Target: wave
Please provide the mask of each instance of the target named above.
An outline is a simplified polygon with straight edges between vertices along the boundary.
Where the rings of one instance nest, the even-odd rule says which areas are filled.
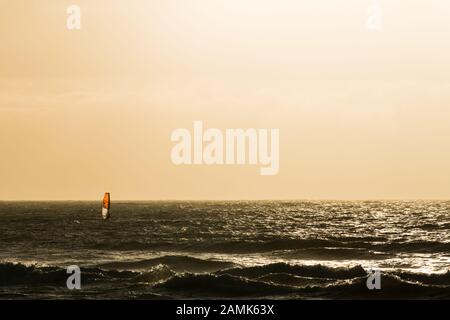
[[[333,283],[334,279],[319,278],[299,276],[286,273],[272,273],[265,275],[255,278],[259,281],[272,283],[280,285],[286,285],[299,287],[303,287],[317,285],[328,284]]]
[[[231,241],[215,243],[208,243],[194,246],[190,249],[198,251],[229,253],[249,253],[268,252],[280,250],[290,250],[302,248],[320,248],[327,247],[340,246],[343,245],[335,241],[318,239],[275,239],[277,240],[265,241]]]
[[[142,272],[137,275],[133,277],[133,282],[146,283],[158,283],[158,282],[166,280],[174,276],[176,273],[166,265],[161,264],[151,268],[150,271]]]
[[[446,273],[432,274],[421,273],[403,272],[398,271],[392,273],[395,275],[405,280],[413,282],[419,282],[423,284],[430,285],[439,285],[450,286],[450,269]]]
[[[86,245],[90,248],[98,250],[115,250],[119,251],[142,250],[156,250],[163,251],[168,250],[176,246],[181,249],[180,244],[175,244],[177,243],[163,241],[157,242],[133,241],[118,241],[114,240],[97,240],[96,242],[92,242]]]
[[[368,299],[427,298],[450,298],[450,271],[442,274],[430,274],[399,271],[383,272],[381,276],[381,290],[368,290],[366,285],[367,273],[361,266],[334,268],[321,265],[292,265],[284,263],[277,263],[258,266],[228,268],[206,273],[177,272],[165,263],[182,265],[190,262],[200,264],[203,269],[209,262],[218,263],[214,268],[226,266],[221,262],[204,260],[189,257],[165,256],[141,261],[142,270],[120,270],[112,268],[118,266],[125,267],[125,262],[110,263],[111,270],[101,267],[82,268],[82,276],[83,298],[90,298],[89,294],[123,297],[149,298],[280,298]],[[69,297],[72,293],[65,291],[67,276],[66,269],[54,266],[25,265],[20,263],[0,263],[0,296],[10,297],[32,292],[37,293],[48,290],[49,296],[58,290]],[[26,287],[25,291],[19,289]]]
[[[20,263],[0,263],[0,287],[20,285],[32,286],[49,285],[65,287],[67,279],[70,276],[64,268],[53,266],[42,266],[32,265],[28,266]],[[162,265],[158,265],[144,272],[110,270],[106,270],[99,268],[82,268],[82,283],[87,285],[92,284],[106,282],[119,282],[121,281],[130,283],[149,282],[155,282],[167,279],[175,274],[169,267]]]
[[[185,274],[172,277],[167,280],[153,286],[158,293],[162,293],[175,298],[279,298],[299,299],[387,299],[450,298],[450,286],[430,285],[408,281],[392,274],[383,275],[380,290],[368,290],[366,283],[366,276],[347,279],[322,279],[302,277],[289,274],[272,274],[252,279],[242,276],[226,274]]]
[[[332,279],[349,279],[357,277],[362,277],[367,275],[366,271],[361,266],[357,266],[348,268],[333,268],[321,265],[292,265],[284,263],[275,263],[266,265],[240,268],[236,268],[220,271],[217,274],[226,274],[251,278],[256,278],[275,273],[282,273],[297,276]]]
[[[450,251],[450,242],[445,242],[429,240],[415,240],[411,241],[399,240],[390,240],[383,237],[368,236],[360,237],[345,236],[331,237],[322,239],[312,238],[301,239],[295,238],[277,238],[271,239],[263,236],[250,240],[219,241],[215,239],[193,239],[180,242],[154,239],[150,241],[113,241],[107,240],[96,242],[91,242],[84,244],[89,248],[98,250],[135,251],[153,251],[186,253],[190,252],[203,253],[242,254],[290,252],[300,258],[305,257],[333,259],[377,259],[401,253],[441,253]]]
[[[389,243],[377,244],[372,244],[366,247],[369,249],[380,251],[388,253],[398,253],[402,252],[406,253],[408,252],[423,253],[429,253],[450,252],[450,242],[428,241],[417,240],[415,241],[399,241]]]
[[[287,250],[303,248],[318,248],[338,246],[344,246],[344,244],[338,241],[319,239],[294,239],[250,240],[222,241],[216,242],[211,239],[211,241],[197,240],[189,241],[182,243],[163,241],[112,241],[106,240],[87,244],[90,248],[98,250],[115,250],[119,251],[140,250],[169,251],[175,250],[181,252],[185,251],[198,252],[231,253],[247,253],[268,252],[278,250]]]
[[[319,286],[302,288],[301,293],[311,298],[344,299],[426,299],[446,299],[450,298],[450,287],[446,286],[440,286],[426,285],[416,282],[411,282],[391,274],[384,274],[381,279],[381,288],[378,290],[368,290],[365,277],[341,281],[335,284],[328,285],[323,287]]]
[[[231,268],[236,266],[236,264],[230,262],[213,260],[200,259],[188,256],[178,255],[169,255],[160,257],[136,261],[121,261],[108,263],[99,265],[100,268],[123,270],[138,270],[147,269],[159,265],[165,265],[175,272],[191,272],[195,273],[210,272],[214,272],[223,269]]]
[[[209,274],[186,274],[173,277],[162,283],[155,285],[155,289],[163,292],[168,291],[174,292],[177,296],[188,297],[195,297],[216,298],[221,297],[225,298],[248,297],[274,296],[291,294],[296,291],[295,287],[283,285],[279,285],[237,277],[226,274],[221,275]]]
[[[391,253],[379,252],[362,248],[311,248],[307,249],[300,249],[277,252],[272,253],[277,256],[288,260],[291,259],[302,259],[325,260],[375,260],[386,259],[391,257],[394,255]]]
[[[367,273],[361,266],[349,267],[345,268],[341,267],[333,268],[321,265],[292,265],[284,263],[266,265],[240,268],[234,268],[217,272],[215,274],[228,275],[276,285],[295,287],[290,297],[305,298],[329,298],[335,299],[344,298],[379,299],[392,299],[405,298],[409,299],[422,298],[450,298],[450,270],[443,274],[432,274],[397,271],[383,273],[381,277],[382,290],[367,290]]]
[[[411,228],[416,228],[425,230],[429,231],[438,230],[443,230],[450,229],[450,223],[423,223],[425,224],[421,224],[410,227]]]
[[[267,252],[281,250],[289,250],[315,248],[336,247],[348,247],[350,243],[363,246],[368,244],[369,241],[382,241],[378,237],[345,237],[333,239],[299,239],[285,238],[267,239],[267,237],[261,237],[260,239],[254,240],[216,241],[207,241],[201,240],[182,243],[163,241],[153,241],[149,242],[143,241],[102,241],[89,244],[94,249],[126,251],[129,250],[149,250],[168,251],[175,249],[179,251],[230,253],[248,253]]]

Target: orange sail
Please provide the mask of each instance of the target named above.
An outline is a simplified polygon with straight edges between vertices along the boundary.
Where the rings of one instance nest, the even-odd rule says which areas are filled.
[[[107,209],[111,208],[110,207],[110,193],[105,193],[103,200],[103,207]]]
[[[104,220],[107,220],[110,216],[110,193],[106,192],[108,193],[105,193],[103,200],[102,212],[102,216]]]

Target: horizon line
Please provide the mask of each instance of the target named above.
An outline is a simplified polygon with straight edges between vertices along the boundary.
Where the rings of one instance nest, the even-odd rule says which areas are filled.
[[[354,201],[352,202],[361,201],[450,201],[450,197],[446,199],[442,198],[379,198],[368,199],[370,198],[362,199],[347,199],[343,198],[339,199],[327,198],[295,198],[285,199],[278,198],[274,199],[116,199],[111,202],[164,202],[162,201],[171,202],[222,202],[227,201],[231,202],[246,201],[306,201]],[[0,202],[93,202],[97,201],[101,202],[101,199],[0,199]]]

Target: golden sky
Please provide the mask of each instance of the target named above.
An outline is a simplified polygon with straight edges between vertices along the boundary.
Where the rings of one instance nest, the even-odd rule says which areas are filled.
[[[114,199],[448,199],[450,195],[450,2],[446,0],[345,0],[102,0],[41,1],[3,0],[0,21],[0,199],[99,199],[108,190]],[[280,172],[274,176],[260,176],[258,166],[175,166],[170,159],[170,133],[177,128],[192,128],[193,120],[200,120],[209,128],[280,128]],[[383,25],[381,31],[370,31],[366,26],[368,6],[377,2],[382,8]],[[82,9],[81,30],[69,31],[66,27],[66,7],[71,4],[78,4]]]

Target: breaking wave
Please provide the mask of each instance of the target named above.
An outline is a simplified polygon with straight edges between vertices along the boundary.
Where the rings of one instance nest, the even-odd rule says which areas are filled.
[[[221,275],[211,274],[185,274],[173,277],[162,283],[155,286],[156,290],[169,291],[174,293],[178,296],[187,297],[224,297],[228,298],[233,297],[254,297],[283,295],[295,292],[296,288],[288,286],[275,284],[248,279],[241,277],[237,277],[226,274]]]
[[[220,273],[224,273],[232,275],[242,276],[250,278],[254,278],[263,276],[269,274],[277,273],[277,274],[281,273],[299,276],[319,278],[338,279],[349,279],[357,277],[362,277],[367,275],[366,271],[361,266],[357,266],[349,268],[333,268],[321,265],[292,265],[284,263],[276,263],[267,265],[242,268],[236,268],[220,271]]]
[[[231,263],[209,260],[204,260],[186,256],[163,256],[161,257],[132,262],[112,262],[101,266],[82,269],[82,282],[85,289],[94,288],[99,285],[109,284],[108,289],[119,291],[125,288],[129,292],[139,292],[139,298],[156,298],[160,297],[175,298],[191,298],[195,297],[214,298],[297,298],[342,299],[346,298],[377,299],[402,298],[410,299],[421,298],[450,298],[450,271],[440,274],[431,274],[396,271],[383,273],[381,282],[382,290],[368,290],[366,284],[367,273],[361,266],[334,268],[321,265],[293,265],[285,263],[276,263],[258,266],[238,267]],[[65,288],[68,275],[65,268],[54,266],[25,265],[20,263],[0,263],[0,297],[2,288],[21,286],[36,288]],[[196,271],[185,271],[187,264],[196,265]]]
[[[212,272],[227,268],[230,268],[236,266],[233,262],[200,259],[188,256],[178,255],[168,255],[149,259],[134,261],[118,261],[99,265],[99,267],[108,269],[129,270],[136,270],[147,269],[159,265],[165,265],[177,272]]]

